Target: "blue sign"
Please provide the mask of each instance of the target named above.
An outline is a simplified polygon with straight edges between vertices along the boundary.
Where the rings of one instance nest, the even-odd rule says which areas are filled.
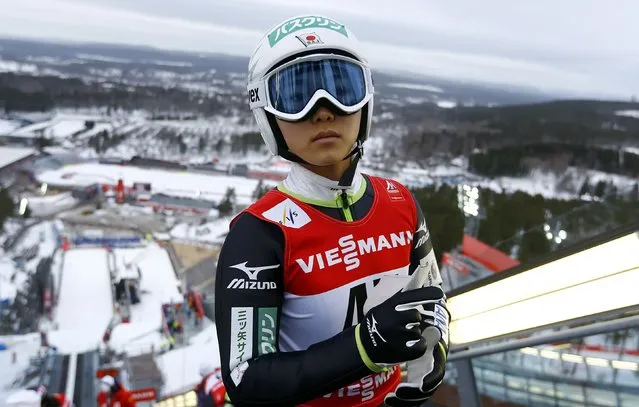
[[[114,238],[106,237],[89,237],[84,236],[80,237],[77,237],[72,240],[72,244],[76,246],[87,245],[107,246],[114,247],[127,247],[133,245],[137,245],[142,243],[142,238],[137,236],[127,237]]]

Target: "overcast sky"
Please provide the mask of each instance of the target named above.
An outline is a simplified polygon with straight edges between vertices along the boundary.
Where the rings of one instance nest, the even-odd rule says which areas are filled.
[[[639,0],[322,0],[306,3],[293,0],[1,0],[0,35],[36,38],[148,45],[169,49],[221,52],[248,56],[263,33],[276,23],[292,15],[316,12],[332,17],[349,26],[364,44],[374,68],[407,70],[448,78],[520,85],[587,96],[614,96],[626,98],[639,93]]]

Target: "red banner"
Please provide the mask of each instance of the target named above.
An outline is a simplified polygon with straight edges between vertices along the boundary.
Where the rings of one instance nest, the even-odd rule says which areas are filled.
[[[147,401],[155,401],[157,398],[157,393],[156,388],[150,387],[148,388],[143,388],[134,390],[130,390],[132,397],[136,402]]]

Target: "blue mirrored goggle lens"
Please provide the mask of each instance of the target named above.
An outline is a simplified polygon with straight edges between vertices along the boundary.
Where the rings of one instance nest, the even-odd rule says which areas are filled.
[[[366,84],[364,71],[360,66],[348,61],[336,59],[327,59],[316,61],[307,61],[296,64],[279,71],[270,78],[268,84],[268,90],[272,106],[278,111],[287,114],[295,114],[301,112],[306,106],[316,91],[322,89],[326,91],[344,106],[353,106],[361,102],[366,97]]]

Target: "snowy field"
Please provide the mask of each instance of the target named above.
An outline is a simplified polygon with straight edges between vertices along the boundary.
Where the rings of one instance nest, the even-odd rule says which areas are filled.
[[[200,242],[214,244],[222,244],[229,229],[229,223],[233,217],[223,217],[210,222],[208,222],[201,225],[192,225],[188,223],[179,223],[172,228],[169,235],[174,239],[178,240]]]
[[[38,355],[40,350],[40,335],[36,333],[34,334],[15,336],[0,336],[0,343],[7,347],[5,351],[0,350],[0,406],[2,406],[7,397],[19,390],[10,389],[12,384],[23,372],[29,365],[30,358]],[[13,360],[14,353],[16,357],[15,363]]]
[[[592,186],[601,181],[614,183],[617,187],[619,192],[629,191],[637,180],[630,177],[605,173],[600,171],[580,169],[572,167],[568,168],[564,173],[560,174],[549,171],[535,170],[522,177],[495,177],[491,179],[481,177],[471,173],[456,165],[439,165],[434,167],[424,168],[396,168],[398,175],[391,177],[409,187],[421,187],[442,182],[447,183],[467,182],[475,186],[492,190],[496,192],[503,192],[511,193],[520,191],[533,195],[539,194],[548,199],[575,199],[583,183],[587,178]],[[566,188],[572,190],[561,190],[560,185]]]
[[[10,120],[0,119],[0,136],[5,135],[10,133],[21,126],[20,122],[14,120]]]
[[[15,245],[11,251],[0,256],[0,299],[7,299],[12,301],[19,290],[23,290],[30,274],[34,273],[38,264],[43,258],[51,256],[55,251],[57,243],[53,231],[54,221],[45,221],[30,226]],[[23,260],[14,261],[13,258],[22,258]],[[33,257],[28,253],[36,253]]]
[[[52,345],[57,347],[60,353],[79,353],[97,348],[113,315],[113,307],[111,287],[109,273],[107,266],[107,252],[101,248],[89,248],[87,249],[73,249],[66,252],[64,258],[62,281],[58,306],[55,312],[55,321],[58,329],[49,332],[49,340]]]
[[[28,205],[32,212],[32,215],[37,216],[50,216],[56,213],[73,208],[79,201],[73,197],[71,192],[66,192],[53,195],[37,196],[25,196],[28,200]]]
[[[59,186],[86,186],[96,183],[110,183],[115,184],[121,177],[126,187],[132,187],[134,182],[151,183],[153,193],[163,193],[169,195],[218,201],[222,199],[228,187],[234,187],[238,204],[247,204],[253,201],[252,195],[259,181],[242,177],[211,174],[192,173],[183,171],[171,171],[94,163],[82,163],[84,164],[69,165],[59,169],[42,172],[38,176],[39,181]]]
[[[162,327],[162,303],[183,303],[183,298],[178,289],[179,283],[177,279],[169,256],[166,250],[154,243],[150,243],[146,248],[117,249],[113,250],[118,271],[123,271],[123,275],[131,276],[133,271],[127,271],[126,264],[130,264],[130,269],[135,269],[135,264],[139,267],[141,275],[140,288],[140,303],[132,305],[130,323],[116,325],[112,332],[110,344],[116,351],[124,351],[132,355],[160,349],[162,337],[159,333]]]
[[[84,137],[88,137],[94,135],[103,130],[111,131],[115,128],[122,126],[124,122],[116,118],[103,116],[99,114],[66,113],[60,112],[56,112],[43,120],[24,126],[20,126],[14,122],[5,122],[10,124],[4,125],[8,129],[11,125],[13,128],[5,133],[12,136],[29,137],[38,137],[41,135],[45,137],[61,141],[67,139],[73,135],[80,134]],[[93,122],[95,126],[91,128],[87,126],[87,122]],[[3,127],[0,123],[0,135]]]
[[[17,147],[6,147],[2,146],[4,147],[0,147],[0,169],[14,162],[22,159],[38,152],[36,150],[31,148]],[[2,134],[2,131],[0,127],[0,134]]]
[[[208,363],[213,367],[220,367],[220,358],[218,352],[218,342],[216,329],[214,324],[209,322],[209,325],[201,332],[189,340],[189,345],[182,348],[170,351],[157,357],[156,360],[158,367],[163,373],[165,380],[165,384],[162,390],[162,396],[174,394],[186,391],[194,387],[202,378],[198,374],[201,363]]]
[[[639,110],[621,110],[623,111],[619,111],[615,112],[617,115],[635,118],[639,119]]]

